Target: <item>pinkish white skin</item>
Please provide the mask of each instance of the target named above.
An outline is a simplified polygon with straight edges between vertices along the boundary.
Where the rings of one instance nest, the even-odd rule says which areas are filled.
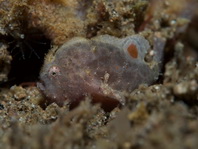
[[[41,71],[40,76],[41,83],[38,83],[38,87],[42,90],[45,95],[51,101],[62,105],[66,99],[71,103],[81,100],[87,95],[93,95],[92,97],[98,102],[105,103],[105,100],[110,99],[117,100],[121,103],[123,103],[120,92],[125,91],[130,92],[137,88],[141,84],[147,84],[149,85],[153,83],[158,79],[159,71],[158,64],[151,68],[149,64],[144,61],[145,55],[150,48],[148,41],[143,36],[135,35],[120,39],[108,35],[104,35],[90,40],[82,38],[75,38],[61,46],[59,49],[54,52],[49,53],[48,57],[52,57],[50,60],[46,60]],[[159,64],[162,52],[157,52],[161,55],[154,55],[153,59]]]

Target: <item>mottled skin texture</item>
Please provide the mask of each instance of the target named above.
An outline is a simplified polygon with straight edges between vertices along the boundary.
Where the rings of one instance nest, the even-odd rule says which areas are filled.
[[[159,72],[158,65],[154,65],[151,69],[149,64],[144,61],[145,55],[150,48],[148,41],[141,36],[136,35],[120,39],[106,35],[105,35],[89,40],[82,38],[75,38],[61,46],[60,48],[55,51],[50,52],[46,58],[46,60],[40,74],[41,83],[38,83],[38,87],[42,90],[45,95],[50,101],[55,102],[61,105],[68,99],[71,104],[81,100],[88,95],[92,96],[94,102],[100,102],[104,104],[108,101],[108,103],[113,104],[124,103],[124,99],[122,96],[121,92],[124,91],[130,92],[137,88],[141,84],[152,84],[158,77]],[[158,54],[153,57],[157,59]]]

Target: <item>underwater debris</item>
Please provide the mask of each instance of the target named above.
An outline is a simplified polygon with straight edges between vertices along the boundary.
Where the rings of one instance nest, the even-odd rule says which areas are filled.
[[[0,83],[3,82],[7,81],[8,77],[8,74],[10,70],[10,66],[12,58],[9,54],[9,52],[7,50],[7,46],[1,43],[0,44]]]
[[[85,6],[80,4],[82,3],[77,0],[69,1],[64,1],[58,0],[54,1],[48,0],[38,0],[36,1],[29,1],[28,5],[29,5],[30,9],[27,12],[29,16],[30,26],[38,28],[42,30],[45,34],[52,42],[53,44],[60,45],[62,44],[71,38],[75,37],[76,36],[85,36],[85,32],[84,28],[85,26],[84,17],[86,14],[86,9],[80,8]]]

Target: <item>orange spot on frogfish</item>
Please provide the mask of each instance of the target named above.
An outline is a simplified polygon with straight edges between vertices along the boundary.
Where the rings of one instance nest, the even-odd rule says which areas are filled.
[[[138,56],[138,51],[135,45],[133,44],[132,44],[128,47],[127,51],[128,49],[128,52],[132,58],[137,58]]]

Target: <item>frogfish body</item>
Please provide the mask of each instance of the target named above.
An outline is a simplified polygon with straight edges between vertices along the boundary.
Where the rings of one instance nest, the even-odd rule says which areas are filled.
[[[108,35],[104,35],[91,39],[80,38],[78,37],[67,42],[58,49],[50,51],[46,58],[40,74],[40,82],[38,86],[50,102],[55,102],[61,106],[66,100],[72,104],[77,103],[87,96],[90,96],[94,102],[100,102],[105,107],[114,107],[119,104],[124,104],[125,100],[122,95],[122,91],[130,92],[137,88],[141,84],[147,84],[149,85],[155,82],[158,78],[160,68],[159,67],[158,63],[160,63],[161,57],[160,52],[154,51],[154,55],[152,61],[153,66],[150,62],[146,62],[145,57],[150,49],[149,42],[143,37],[139,35],[134,35],[120,39]]]

